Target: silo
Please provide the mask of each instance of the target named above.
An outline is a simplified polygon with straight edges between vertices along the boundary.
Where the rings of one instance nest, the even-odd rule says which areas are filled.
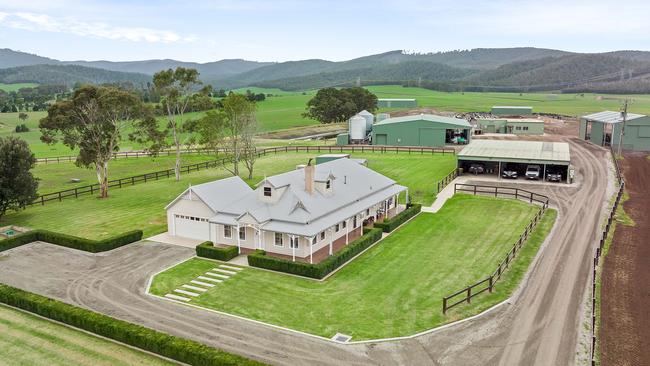
[[[367,123],[365,118],[357,115],[350,118],[349,123],[349,130],[350,142],[356,143],[361,142],[365,139],[366,135],[366,123]]]
[[[363,110],[356,115],[359,116],[363,117],[366,121],[366,132],[370,132],[372,130],[372,126],[374,122],[374,118],[373,114],[372,114],[366,110]]]
[[[376,117],[376,121],[377,123],[389,118],[390,118],[390,114],[386,113],[378,113]]]

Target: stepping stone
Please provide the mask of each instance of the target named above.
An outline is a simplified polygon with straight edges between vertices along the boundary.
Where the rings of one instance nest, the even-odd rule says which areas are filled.
[[[218,279],[202,276],[198,276],[198,279],[206,281],[214,282],[219,283],[223,282],[223,281]]]
[[[206,272],[205,275],[213,276],[214,277],[226,279],[230,278],[231,277],[222,274],[210,272]]]
[[[203,288],[190,285],[185,284],[181,286],[183,287],[192,290],[203,292],[206,292],[207,290]]]
[[[175,289],[173,292],[179,293],[184,295],[193,296],[191,297],[196,297],[200,295],[199,293],[192,292],[180,289]]]
[[[237,272],[226,270],[219,268],[214,268],[213,271],[216,271],[224,273],[231,275],[235,275]]]
[[[164,297],[171,299],[176,300],[187,302],[191,300],[190,298],[180,296],[172,294],[166,294]]]
[[[210,284],[210,283],[203,282],[196,280],[191,280],[190,283],[196,284],[201,286],[210,287],[214,287],[214,284]]]
[[[237,267],[226,265],[220,265],[219,267],[230,270],[240,271],[244,269],[243,268]]]

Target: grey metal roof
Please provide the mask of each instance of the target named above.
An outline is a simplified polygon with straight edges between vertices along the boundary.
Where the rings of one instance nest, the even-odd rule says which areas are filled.
[[[170,206],[183,196],[190,190],[197,196],[211,209],[215,212],[221,211],[247,194],[254,191],[238,176],[227,178],[192,186],[187,189],[166,207]]]
[[[556,142],[528,141],[491,140],[473,139],[462,151],[458,153],[458,160],[465,160],[514,162],[567,165],[570,163],[570,152],[568,143]]]
[[[590,121],[594,121],[604,123],[611,123],[609,124],[621,123],[623,120],[622,114],[620,112],[608,111],[605,111],[582,116],[582,118]],[[645,115],[631,113],[627,113],[627,121],[639,118],[645,117]]]
[[[471,126],[467,120],[463,119],[435,115],[429,114],[421,114],[417,115],[413,115],[398,117],[394,117],[385,119],[375,124],[375,126],[391,124],[400,123],[405,123],[415,121],[423,120],[436,123],[442,123],[455,125],[466,128],[470,128]]]
[[[267,178],[255,190],[247,189],[244,195],[231,194],[239,197],[221,210],[209,221],[235,226],[237,218],[245,214],[251,214],[266,230],[280,231],[300,235],[311,236],[336,223],[344,220],[364,209],[378,202],[406,189],[390,179],[350,159],[338,159],[313,166],[315,167],[314,178],[316,182],[329,176],[333,176],[331,193],[324,194],[317,190],[310,194],[305,191],[304,169],[295,170]],[[260,200],[257,190],[262,189],[267,183],[277,188],[286,187],[279,200],[272,203]],[[218,197],[224,197],[219,192]]]

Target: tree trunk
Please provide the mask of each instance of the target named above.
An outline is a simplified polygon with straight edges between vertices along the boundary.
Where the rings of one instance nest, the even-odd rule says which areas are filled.
[[[178,135],[176,130],[176,126],[174,124],[173,129],[173,136],[176,149],[176,158],[174,170],[175,170],[175,177],[176,181],[180,181],[181,158],[180,145],[180,143]]]
[[[98,181],[100,188],[100,198],[108,198],[108,178],[107,180],[108,172],[108,162],[101,162],[95,164],[96,172]]]

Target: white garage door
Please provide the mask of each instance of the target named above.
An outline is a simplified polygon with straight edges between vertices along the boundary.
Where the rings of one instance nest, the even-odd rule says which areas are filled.
[[[202,218],[190,216],[175,214],[175,235],[177,236],[201,240],[210,240],[209,235],[209,223],[207,218]]]

